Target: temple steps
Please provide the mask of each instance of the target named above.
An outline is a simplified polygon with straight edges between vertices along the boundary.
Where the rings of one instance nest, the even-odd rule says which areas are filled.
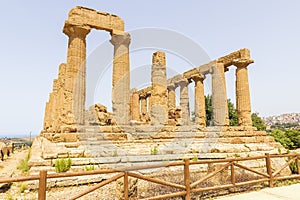
[[[55,172],[54,164],[57,159],[70,157],[72,160],[72,171],[84,170],[87,165],[94,165],[96,169],[114,168],[118,168],[134,166],[140,166],[152,164],[165,163],[176,161],[180,161],[185,158],[196,159],[212,159],[246,157],[262,155],[269,153],[275,154],[280,153],[285,153],[285,149],[271,137],[266,136],[266,132],[249,130],[242,131],[234,130],[217,132],[215,129],[208,132],[184,132],[144,132],[138,133],[134,132],[120,133],[105,133],[91,132],[77,133],[79,140],[74,142],[51,142],[42,136],[36,138],[32,147],[33,152],[40,152],[34,154],[29,161],[29,165],[31,166],[30,173],[35,174],[42,169],[47,169],[51,174]],[[261,160],[256,162],[252,161],[246,165],[260,168],[265,165],[265,161]],[[207,170],[207,165],[202,168],[198,170]]]

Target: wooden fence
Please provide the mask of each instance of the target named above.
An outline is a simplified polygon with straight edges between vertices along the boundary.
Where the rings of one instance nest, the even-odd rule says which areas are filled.
[[[39,180],[38,199],[41,200],[45,200],[46,198],[47,179],[80,176],[106,174],[117,174],[95,185],[90,187],[85,191],[78,193],[69,199],[76,199],[119,179],[123,177],[124,179],[124,199],[128,200],[128,178],[132,177],[154,183],[183,190],[181,191],[157,196],[145,199],[153,200],[156,199],[165,199],[173,197],[185,196],[186,200],[191,200],[191,194],[201,192],[232,188],[240,186],[245,186],[265,182],[269,182],[269,187],[273,187],[275,180],[296,179],[300,178],[299,158],[300,154],[292,154],[274,155],[266,154],[261,156],[243,158],[217,159],[193,161],[191,162],[188,158],[181,162],[174,162],[170,163],[135,167],[120,169],[99,170],[79,172],[74,172],[51,174],[47,174],[47,171],[40,171],[40,175],[34,175],[25,177],[21,177],[0,179],[0,183],[7,183]],[[148,177],[134,172],[138,170],[151,169],[165,167],[171,167],[173,166],[183,166],[184,180],[183,185],[157,179],[157,178]],[[224,163],[219,169],[206,175],[195,182],[191,183],[190,169],[190,165],[213,164],[217,163]],[[229,168],[230,166],[230,184],[211,187],[197,187],[202,183],[219,173]],[[242,161],[249,161],[257,160],[260,159],[265,159],[266,173],[261,172],[240,164],[237,162]],[[242,182],[236,182],[236,173],[235,167],[251,172],[259,176],[254,180],[250,180]],[[293,175],[285,176],[279,176],[280,172],[288,166],[295,161],[296,168],[298,173]],[[282,165],[282,167],[273,172],[271,162],[271,158],[286,158],[288,161]]]

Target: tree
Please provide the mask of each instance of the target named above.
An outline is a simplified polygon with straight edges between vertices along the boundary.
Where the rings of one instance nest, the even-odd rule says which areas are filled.
[[[206,97],[205,95],[205,101],[206,117],[206,124],[207,126],[211,126],[212,124],[212,118],[213,114],[212,105],[212,97],[211,95],[207,95]]]
[[[252,113],[251,117],[253,126],[257,128],[257,130],[261,130],[262,131],[266,130],[266,125],[264,121],[258,116],[260,114],[256,113]]]
[[[294,146],[294,148],[299,148],[300,146],[300,131],[296,130],[287,130],[285,133],[286,137],[290,139]]]
[[[206,125],[208,126],[212,125],[213,112],[212,105],[212,96],[210,95],[206,95],[205,98],[206,117]],[[238,118],[237,111],[234,105],[231,101],[232,100],[228,99],[228,106],[229,124],[231,126],[238,126]],[[266,126],[264,122],[258,115],[258,113],[254,113],[251,115],[252,123],[253,121],[253,126],[257,128],[257,130],[266,130]]]
[[[228,99],[228,109],[229,121],[229,125],[232,126],[238,126],[238,118],[237,111],[230,99]]]
[[[273,136],[276,142],[278,142],[284,147],[287,149],[291,149],[295,147],[295,146],[291,140],[289,139],[291,138],[286,137],[285,132],[281,130],[275,129],[271,132],[270,136]]]
[[[206,117],[206,122],[207,126],[213,125],[212,124],[213,117],[212,100],[212,96],[210,95],[206,95],[205,98]],[[228,99],[228,107],[229,121],[229,125],[232,126],[238,126],[238,121],[237,112],[235,108],[233,103],[232,103],[230,99]]]

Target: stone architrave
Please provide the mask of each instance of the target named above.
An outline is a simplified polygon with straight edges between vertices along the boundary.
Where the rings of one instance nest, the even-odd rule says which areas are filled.
[[[166,67],[166,62],[165,53],[163,52],[155,52],[154,54],[153,52],[152,63],[152,77],[151,75],[152,85],[151,97],[150,114],[151,124],[154,125],[163,125],[167,124],[168,118],[168,109],[167,88]]]
[[[181,79],[179,83],[178,83],[180,87],[180,105],[182,113],[182,125],[189,125],[190,123],[190,116],[189,101],[188,86],[189,82],[188,80],[183,78],[184,79]]]
[[[130,120],[130,74],[129,51],[129,45],[131,40],[129,33],[124,32],[119,34],[113,34],[110,41],[114,46],[114,54],[112,84],[112,104],[114,117],[118,125],[128,125]]]
[[[237,67],[236,70],[236,104],[238,116],[238,120],[239,126],[252,126],[251,112],[250,93],[248,78],[248,71],[247,66],[255,61],[248,59],[238,59],[240,60],[236,60],[232,63]]]
[[[195,84],[195,123],[198,125],[202,126],[206,126],[206,119],[205,102],[204,91],[204,87],[203,83],[205,76],[204,76],[200,74],[199,75],[195,75],[191,77]]]
[[[176,96],[175,91],[176,87],[173,83],[173,85],[170,85],[167,87],[168,91],[168,105],[169,109],[177,107],[176,106]]]
[[[131,101],[130,105],[131,113],[130,111],[131,116],[131,120],[136,121],[140,121],[140,108],[139,95],[136,89],[134,89],[136,88],[132,89],[131,96]]]
[[[217,63],[217,62],[213,65],[212,70],[212,100],[213,118],[213,122],[214,126],[228,126],[229,124],[228,111],[227,96],[226,87],[226,83],[224,69],[224,64],[222,63]]]
[[[64,131],[69,132],[68,128],[69,129],[74,129],[74,124],[84,124],[85,96],[86,98],[86,35],[90,32],[91,28],[88,26],[81,26],[71,25],[66,22],[63,31],[65,34],[69,36],[68,50],[66,71],[65,88],[65,102],[64,106],[65,110],[62,114],[63,121]]]

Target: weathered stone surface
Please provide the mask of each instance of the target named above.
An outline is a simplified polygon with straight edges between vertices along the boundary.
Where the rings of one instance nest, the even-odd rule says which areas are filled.
[[[120,34],[116,34],[112,35],[111,43],[114,45],[114,53],[113,70],[112,97],[113,113],[115,118],[118,125],[128,125],[130,120],[130,74],[129,51],[129,45],[131,40],[129,33],[125,33]]]
[[[181,107],[173,107],[169,108],[168,118],[169,117],[168,125],[174,125],[178,126],[183,125],[182,120],[182,114]]]
[[[98,125],[103,126],[112,125],[116,125],[112,115],[112,113],[108,112],[106,107],[104,105],[100,104],[96,104],[92,106],[86,111],[85,116],[86,125]]]
[[[130,109],[131,120],[136,122],[139,121],[140,121],[140,111],[139,94],[136,89],[132,89],[131,92],[130,107],[131,111]]]
[[[212,79],[212,97],[213,117],[213,124],[216,126],[228,126],[229,124],[228,111],[227,101],[226,84],[224,70],[224,64],[222,63],[217,63],[213,66]]]
[[[190,113],[189,100],[188,87],[189,81],[186,79],[181,79],[179,83],[180,89],[180,104],[182,116],[182,125],[189,125],[190,123]]]
[[[87,25],[93,28],[103,30],[107,30],[113,33],[123,32],[124,30],[124,24],[123,20],[119,17],[115,15],[104,12],[101,12],[90,8],[80,7],[82,6],[78,6],[70,10],[68,19],[68,23],[76,25]]]
[[[167,89],[166,67],[166,62],[165,53],[163,52],[155,52],[154,54],[153,52],[152,63],[152,76],[151,74],[152,88],[150,106],[150,114],[151,124],[154,125],[166,125],[168,120],[168,110]]]
[[[254,62],[254,61],[249,59],[245,60],[240,59],[238,60],[234,60],[233,64],[237,67],[236,70],[236,104],[238,116],[238,121],[240,126],[252,126],[251,112],[250,95],[247,66],[250,64]]]
[[[148,98],[147,94],[140,94],[141,104],[141,114],[140,118],[142,122],[147,123],[150,121],[150,117],[148,112],[147,111],[147,98]]]
[[[195,123],[202,126],[206,126],[206,117],[205,104],[204,87],[203,82],[205,77],[203,75],[199,74],[200,75],[196,75],[192,76],[192,79],[195,83],[195,112]]]

